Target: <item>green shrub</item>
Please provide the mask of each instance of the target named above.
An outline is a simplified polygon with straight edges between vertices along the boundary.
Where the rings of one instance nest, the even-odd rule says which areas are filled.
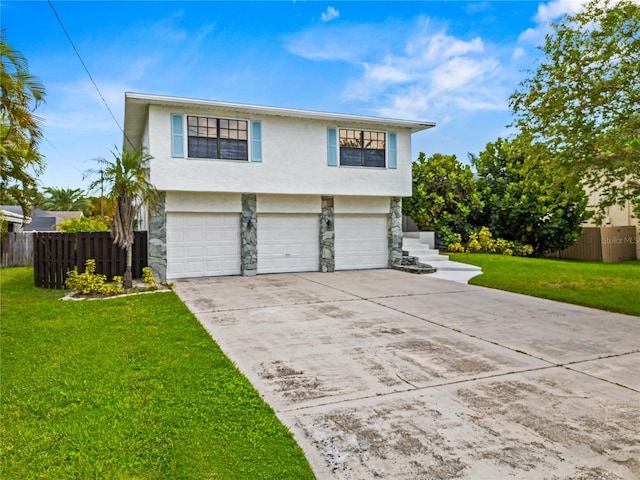
[[[507,240],[500,238],[494,239],[491,231],[486,227],[482,227],[480,231],[471,234],[469,240],[466,251],[461,242],[461,236],[455,233],[455,241],[448,245],[448,250],[453,253],[479,253],[500,254],[510,256],[514,255],[519,256],[528,256],[532,254],[534,250],[531,245],[523,245],[517,242]]]
[[[149,267],[145,267],[142,269],[143,279],[143,284],[149,287],[155,287],[156,285],[156,281],[153,275],[152,269]]]
[[[75,290],[84,295],[114,295],[124,293],[122,285],[122,277],[114,276],[112,283],[107,283],[105,275],[95,273],[96,267],[96,263],[95,259],[88,259],[85,263],[85,271],[79,274],[76,266],[73,271],[67,271],[67,278],[65,284],[70,290]]]
[[[85,216],[78,218],[74,218],[68,219],[56,225],[56,229],[69,233],[74,233],[90,231],[103,231],[105,232],[110,230],[110,221],[109,217],[86,217]]]

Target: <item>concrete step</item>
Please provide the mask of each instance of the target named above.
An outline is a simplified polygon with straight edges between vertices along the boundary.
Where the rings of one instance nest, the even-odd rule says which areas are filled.
[[[438,260],[434,261],[431,261],[428,263],[439,271],[462,271],[477,272],[481,273],[482,271],[481,267],[476,266],[454,261],[446,260]]]
[[[448,256],[442,254],[437,250],[429,248],[429,246],[422,243],[418,239],[404,236],[403,239],[403,249],[405,256],[416,257],[419,263],[427,264],[431,267],[436,270],[432,275],[437,278],[463,283],[467,283],[469,279],[482,273],[482,269],[479,267],[459,262],[450,261]]]
[[[421,264],[423,265],[398,265],[393,267],[394,269],[410,273],[419,274],[432,274],[436,272],[436,269],[428,265]]]

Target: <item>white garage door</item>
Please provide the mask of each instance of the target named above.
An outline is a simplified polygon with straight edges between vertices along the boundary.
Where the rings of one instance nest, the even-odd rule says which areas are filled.
[[[240,273],[240,214],[182,213],[167,213],[167,278],[171,279],[206,276],[235,275]]]
[[[257,237],[258,262],[257,267],[257,273],[276,273],[319,271],[319,215],[313,215],[258,214],[257,222],[258,226]]]
[[[335,215],[335,266],[336,270],[379,268],[387,268],[388,260],[387,215]]]

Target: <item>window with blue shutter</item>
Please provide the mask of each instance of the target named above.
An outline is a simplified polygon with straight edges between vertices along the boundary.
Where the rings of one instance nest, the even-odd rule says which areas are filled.
[[[184,158],[184,129],[183,114],[171,114],[172,145],[172,156]]]
[[[338,140],[337,129],[331,127],[327,129],[327,162],[328,166],[337,166],[338,162]]]
[[[250,122],[251,128],[251,162],[262,162],[262,140],[261,125],[261,121],[254,120]]]
[[[397,169],[397,141],[395,132],[388,132],[388,169]]]

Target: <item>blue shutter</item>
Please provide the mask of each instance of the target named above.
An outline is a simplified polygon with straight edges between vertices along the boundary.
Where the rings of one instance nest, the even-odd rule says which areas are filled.
[[[388,132],[388,169],[397,169],[397,140],[395,132]]]
[[[262,140],[261,125],[261,121],[254,120],[250,122],[251,128],[251,162],[262,162]]]
[[[337,129],[331,127],[327,129],[327,162],[328,166],[338,166],[338,140]]]
[[[172,156],[184,158],[184,131],[183,114],[171,114],[172,143]]]

